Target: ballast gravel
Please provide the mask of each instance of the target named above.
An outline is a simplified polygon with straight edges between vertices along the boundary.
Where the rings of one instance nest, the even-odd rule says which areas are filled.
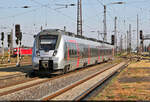
[[[107,68],[111,66],[110,65],[106,65],[102,66],[100,65],[98,65],[93,67],[86,70],[77,72],[66,76],[62,77],[52,80],[48,81],[49,82],[42,83],[32,87],[21,90],[14,93],[8,94],[9,95],[0,96],[0,100],[36,100],[40,99],[45,96],[49,95],[71,84],[80,80],[84,79],[84,78],[94,74],[94,73]]]

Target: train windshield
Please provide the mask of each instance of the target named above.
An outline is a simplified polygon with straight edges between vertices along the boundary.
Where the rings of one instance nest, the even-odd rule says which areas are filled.
[[[40,49],[42,50],[49,51],[50,50],[54,50],[55,48],[58,37],[59,36],[53,35],[44,35],[40,36],[40,41],[39,39],[40,43]]]

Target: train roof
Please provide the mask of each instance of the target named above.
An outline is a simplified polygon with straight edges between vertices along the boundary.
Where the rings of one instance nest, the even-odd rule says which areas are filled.
[[[78,38],[84,39],[97,42],[103,43],[111,45],[111,43],[107,42],[103,42],[102,40],[98,40],[94,38],[90,38],[83,36],[77,35],[71,32],[67,32],[63,30],[57,29],[45,29],[41,31],[40,34],[40,35],[49,34],[53,34],[51,33],[56,34],[62,34],[73,37]]]

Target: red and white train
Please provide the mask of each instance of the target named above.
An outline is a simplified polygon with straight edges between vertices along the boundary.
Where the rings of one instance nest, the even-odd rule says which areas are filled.
[[[68,71],[94,64],[98,63],[111,59],[113,59],[114,55],[114,46],[109,43],[103,42],[95,39],[84,37],[78,36],[72,33],[57,29],[48,29],[42,31],[36,35],[33,47],[32,58],[32,62],[33,70],[35,71],[39,71],[44,70],[50,72],[61,71],[65,73]]]

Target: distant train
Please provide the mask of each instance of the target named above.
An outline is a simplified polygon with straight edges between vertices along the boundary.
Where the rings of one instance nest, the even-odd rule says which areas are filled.
[[[20,54],[23,55],[32,55],[32,48],[19,48],[19,56]],[[14,48],[13,51],[13,56],[17,56],[18,48]]]
[[[61,71],[61,72],[65,73],[71,70],[78,69],[76,68],[84,67],[89,65],[96,64],[101,62],[106,61],[110,59],[113,59],[114,55],[114,46],[109,43],[103,42],[102,41],[91,38],[84,37],[78,36],[72,33],[57,29],[47,29],[42,31],[35,36],[35,39],[33,47],[32,58],[32,62],[33,70],[34,72],[43,70],[49,72]]]

